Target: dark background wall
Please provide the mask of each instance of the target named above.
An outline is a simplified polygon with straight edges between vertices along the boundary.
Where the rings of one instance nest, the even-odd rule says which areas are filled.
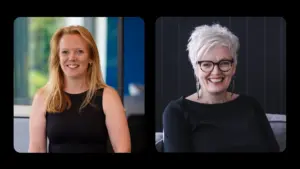
[[[183,95],[188,95],[193,93],[197,90],[192,67],[189,62],[186,47],[190,34],[196,26],[204,24],[220,23],[222,25],[226,26],[235,34],[239,37],[241,46],[239,52],[235,84],[235,91],[253,96],[261,103],[266,113],[286,114],[286,23],[284,19],[279,17],[161,17],[156,22],[156,66],[155,70],[156,96],[155,100],[156,108],[156,131],[162,131],[162,114],[167,104],[171,101]]]

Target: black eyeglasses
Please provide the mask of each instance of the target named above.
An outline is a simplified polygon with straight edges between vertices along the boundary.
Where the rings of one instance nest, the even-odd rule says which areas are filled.
[[[207,73],[211,72],[214,68],[215,65],[217,65],[220,71],[225,72],[229,71],[232,67],[232,65],[234,61],[233,59],[231,60],[222,60],[216,63],[212,61],[198,61],[197,63],[199,64],[202,71]]]

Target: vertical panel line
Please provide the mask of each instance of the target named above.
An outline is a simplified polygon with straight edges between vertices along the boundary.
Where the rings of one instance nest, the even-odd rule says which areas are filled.
[[[283,94],[283,82],[284,84],[283,77],[283,65],[282,67],[283,61],[283,57],[285,57],[283,51],[283,28],[282,19],[279,19],[280,25],[280,32],[279,34],[280,38],[279,43],[280,43],[279,52],[280,53],[279,57],[280,61],[280,66],[279,64],[280,68],[279,67],[280,71],[280,99],[281,97],[280,102],[280,113],[284,113],[283,106],[283,101],[284,103],[283,97],[284,99]]]
[[[161,61],[160,65],[161,77],[160,81],[161,83],[160,87],[161,91],[160,99],[163,99],[164,94],[162,93],[164,92],[163,88],[164,90],[163,85],[163,74],[164,76],[163,69],[163,48],[164,50],[163,45],[163,17],[161,20],[161,53],[160,57]]]
[[[177,41],[178,42],[177,45],[177,65],[178,69],[177,80],[177,96],[179,95],[181,86],[180,81],[181,83],[180,79],[181,80],[180,76],[181,72],[180,59],[180,47],[181,49],[180,44],[180,17],[177,17],[177,29],[178,27],[177,38],[178,38]]]
[[[246,93],[248,96],[248,72],[249,74],[248,69],[248,57],[249,41],[249,36],[248,38],[249,31],[248,33],[249,29],[248,27],[249,27],[248,23],[249,25],[248,21],[249,23],[249,19],[250,18],[246,17],[246,46],[245,44],[246,48],[246,65],[245,63],[246,67],[245,65],[246,69]]]
[[[266,62],[267,53],[266,48],[266,42],[267,44],[266,39],[266,18],[265,16],[263,22],[264,26],[263,33],[264,41],[263,39],[264,45],[264,65],[263,69],[264,77],[264,89],[263,87],[264,91],[263,89],[264,93],[264,109],[267,113],[268,111],[266,105],[266,81],[267,81],[266,76],[267,63]]]

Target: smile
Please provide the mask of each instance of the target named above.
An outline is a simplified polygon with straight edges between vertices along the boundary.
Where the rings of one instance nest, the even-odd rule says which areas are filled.
[[[80,66],[77,64],[70,64],[66,66],[73,69],[75,68],[78,68]]]
[[[216,83],[223,82],[224,78],[211,78],[207,80],[210,81],[212,83]]]

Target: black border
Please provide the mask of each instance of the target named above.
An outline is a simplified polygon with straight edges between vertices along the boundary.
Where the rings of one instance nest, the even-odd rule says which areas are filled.
[[[154,102],[155,96],[155,20],[159,18],[154,16],[144,17],[141,16],[145,23],[145,99],[145,115],[147,119],[147,123],[149,136],[148,138],[150,143],[148,152],[144,154],[82,154],[78,155],[74,154],[70,155],[62,154],[26,154],[16,153],[13,147],[13,119],[10,113],[5,110],[6,104],[2,105],[2,115],[6,115],[7,118],[2,117],[6,123],[11,119],[9,124],[4,124],[3,131],[10,126],[12,127],[12,131],[6,130],[8,137],[2,137],[7,143],[2,143],[2,151],[7,149],[16,158],[14,164],[20,164],[22,167],[30,158],[35,163],[41,162],[41,168],[53,164],[58,167],[60,164],[57,162],[65,162],[70,159],[71,164],[85,160],[96,159],[96,167],[103,167],[101,164],[109,159],[113,160],[109,163],[116,165],[121,160],[125,161],[120,165],[138,163],[139,160],[148,159],[154,159],[155,162],[161,160],[165,161],[168,157],[170,159],[169,163],[179,162],[176,160],[192,160],[196,162],[198,166],[210,159],[216,161],[219,155],[223,159],[230,158],[236,161],[242,160],[242,157],[246,157],[246,159],[253,158],[261,159],[261,162],[268,162],[268,165],[272,163],[277,165],[281,161],[283,162],[286,158],[285,153],[279,153],[284,156],[279,156],[275,154],[239,154],[228,154],[222,153],[225,155],[219,154],[200,154],[195,155],[183,154],[156,153],[154,144],[155,140],[155,106]],[[9,53],[4,58],[13,58],[13,22],[17,16],[15,13],[15,16],[2,22],[4,26],[4,32],[10,32],[2,34],[8,36],[4,42],[3,46]],[[56,15],[65,16],[80,16],[78,15],[65,15],[62,9],[61,11],[57,11]],[[106,15],[95,14],[90,16],[120,16],[118,15],[108,15],[113,12],[107,12]],[[260,165],[258,161],[251,159],[252,163],[258,166]],[[90,11],[90,13],[101,13],[101,9],[98,10]],[[55,162],[50,159],[56,157],[59,161]],[[1,83],[8,85],[8,88],[14,85],[9,83]],[[58,5],[53,8],[59,8],[64,9],[62,6]],[[76,12],[82,8],[72,8]],[[4,94],[4,101],[8,100],[6,94]],[[288,69],[297,68],[296,66],[290,66]],[[292,28],[290,21],[287,27]],[[6,69],[2,75],[8,74]],[[41,14],[47,12],[42,9]],[[297,110],[290,114],[297,114]],[[42,163],[42,158],[47,161]],[[267,160],[268,156],[270,156],[271,160]],[[202,9],[198,6],[197,11]],[[294,118],[289,118],[289,122]],[[8,45],[12,48],[7,48]],[[90,162],[84,164],[91,164]],[[131,16],[137,16],[136,14]],[[2,66],[5,68],[5,64]],[[296,69],[294,72],[298,72]],[[297,85],[296,87],[293,89],[297,89]]]

